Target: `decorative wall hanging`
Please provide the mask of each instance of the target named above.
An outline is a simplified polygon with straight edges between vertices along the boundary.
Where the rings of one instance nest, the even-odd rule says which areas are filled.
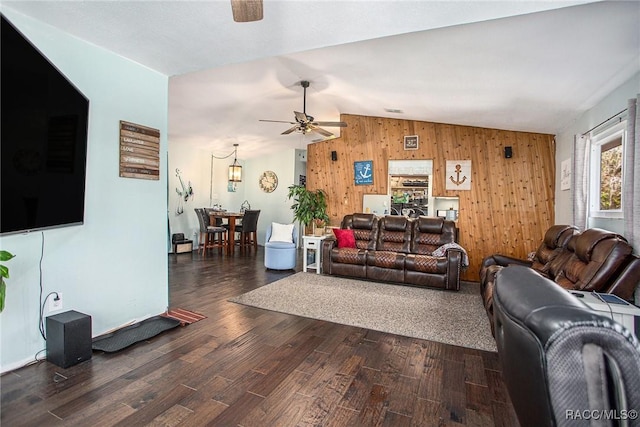
[[[180,183],[180,187],[176,188],[176,192],[179,198],[178,203],[176,209],[176,214],[179,215],[184,212],[183,201],[188,202],[190,198],[192,198],[194,193],[191,185],[190,180],[186,186],[182,179],[180,170],[176,168],[176,175],[178,178]]]
[[[571,181],[572,169],[571,158],[561,161],[561,190],[570,190],[571,186]]]
[[[159,152],[160,134],[159,130],[144,126],[124,121],[120,121],[120,155],[119,176],[122,177],[152,180],[159,180],[160,160]]]
[[[446,160],[446,190],[471,190],[471,160]]]
[[[373,184],[373,176],[372,159],[367,161],[358,161],[354,162],[354,177],[356,185],[368,185]]]
[[[278,179],[276,174],[272,171],[265,171],[260,175],[259,180],[259,186],[264,192],[269,193],[273,192],[277,187],[278,183]]]
[[[419,142],[419,138],[416,134],[411,136],[404,136],[404,150],[417,150],[418,148]]]

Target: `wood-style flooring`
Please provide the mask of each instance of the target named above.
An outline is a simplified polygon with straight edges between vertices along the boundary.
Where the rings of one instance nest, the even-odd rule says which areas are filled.
[[[1,426],[16,426],[292,426],[518,426],[517,420],[503,383],[496,353],[487,352],[345,326],[258,309],[230,303],[228,299],[294,273],[266,271],[263,265],[263,247],[256,253],[228,257],[215,252],[204,258],[196,254],[169,255],[170,307],[192,310],[208,316],[202,321],[172,330],[115,354],[94,353],[91,360],[64,370],[45,361],[4,374],[1,378]]]

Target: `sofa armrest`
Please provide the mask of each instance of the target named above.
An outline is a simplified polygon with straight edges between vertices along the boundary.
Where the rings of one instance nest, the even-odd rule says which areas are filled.
[[[464,254],[462,250],[451,248],[446,251],[447,265],[446,280],[445,289],[458,291],[460,288],[460,274],[462,270],[463,266],[463,256]]]
[[[531,267],[533,263],[530,261],[526,260],[499,254],[495,254],[485,258],[482,264],[482,268],[488,267],[492,265],[497,265],[505,267],[509,265],[519,265],[529,267]]]
[[[337,241],[334,236],[330,236],[322,241],[322,248],[321,246],[322,254],[322,270],[323,274],[331,274],[331,252],[333,248],[337,247]]]

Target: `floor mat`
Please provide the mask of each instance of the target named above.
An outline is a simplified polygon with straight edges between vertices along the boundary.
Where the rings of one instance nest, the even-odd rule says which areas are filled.
[[[138,342],[144,341],[161,333],[167,330],[173,329],[181,324],[179,320],[162,316],[155,316],[145,320],[123,328],[111,333],[99,336],[93,339],[92,346],[93,350],[108,352],[117,352]]]
[[[202,314],[178,308],[176,309],[170,309],[165,313],[162,316],[179,320],[183,325],[194,323],[207,317]]]

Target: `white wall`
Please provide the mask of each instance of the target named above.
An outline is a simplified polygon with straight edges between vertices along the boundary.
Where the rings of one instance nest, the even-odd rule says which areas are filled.
[[[46,345],[39,332],[39,262],[43,239],[42,283],[44,296],[52,291],[63,292],[63,311],[76,310],[92,316],[92,335],[97,335],[135,319],[141,319],[162,313],[168,303],[166,174],[168,81],[167,77],[31,19],[3,7],[3,12],[90,100],[85,212],[85,225],[0,238],[0,247],[15,254],[16,258],[8,262],[11,277],[8,281],[6,307],[0,315],[0,368],[4,373],[32,360]],[[119,158],[119,120],[124,120],[159,129],[161,133],[161,164],[159,181],[120,178],[118,174]]]
[[[243,178],[245,199],[249,201],[252,209],[261,209],[258,225],[258,241],[260,245],[264,245],[266,230],[272,222],[289,223],[293,222],[293,213],[289,207],[294,203],[287,199],[288,187],[297,182],[296,169],[296,149],[289,149],[282,152],[272,154],[258,158],[247,160]],[[266,193],[259,188],[259,178],[262,173],[268,170],[275,172],[278,178],[278,186],[272,193]]]
[[[606,96],[603,100],[587,111],[569,127],[556,136],[556,157],[555,224],[572,224],[572,206],[573,190],[560,190],[560,165],[563,160],[572,159],[574,135],[582,134],[610,117],[627,108],[628,100],[636,97],[640,90],[640,72]],[[616,232],[622,232],[612,223],[608,228]],[[598,223],[598,227],[607,228],[606,224]]]
[[[189,147],[178,142],[169,141],[169,220],[171,233],[183,233],[194,241],[194,248],[197,243],[198,236],[193,237],[199,228],[193,208],[198,207],[208,207],[214,204],[221,204],[223,208],[229,211],[239,211],[244,201],[248,201],[252,209],[261,209],[258,225],[258,243],[264,245],[266,228],[273,222],[288,223],[293,222],[293,214],[290,208],[292,202],[287,199],[288,187],[298,183],[298,175],[305,170],[305,163],[299,161],[295,148],[257,158],[242,160],[242,145],[238,150],[238,161],[243,167],[243,181],[236,184],[236,192],[228,192],[228,166],[233,162],[233,158],[213,160],[213,173],[211,173],[211,153]],[[195,192],[193,199],[183,203],[184,213],[179,215],[175,212],[179,200],[175,189],[181,185],[174,171],[180,168],[185,185],[189,179]],[[258,186],[259,176],[266,170],[274,171],[278,177],[278,186],[273,193],[264,193]]]

